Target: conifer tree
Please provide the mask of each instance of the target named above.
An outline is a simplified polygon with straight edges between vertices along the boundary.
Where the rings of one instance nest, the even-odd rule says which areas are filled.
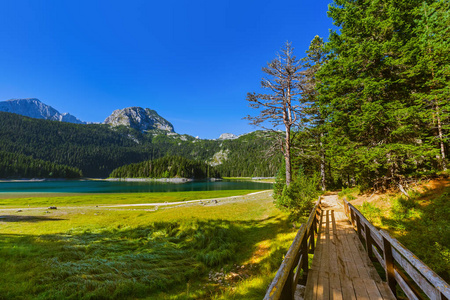
[[[430,3],[424,2],[416,8],[413,12],[416,22],[413,32],[414,34],[405,47],[403,52],[404,63],[410,66],[404,73],[410,78],[410,84],[413,96],[420,108],[420,115],[430,130],[430,136],[432,144],[437,144],[440,152],[440,163],[443,170],[447,170],[446,157],[446,146],[448,142],[447,136],[449,131],[450,109],[450,17],[450,2],[441,0]]]
[[[332,129],[329,133],[329,143],[333,145],[334,167],[342,172],[341,178],[348,176],[349,181],[356,181],[365,186],[371,185],[383,188],[393,183],[402,185],[404,170],[420,165],[431,153],[428,144],[416,142],[422,137],[421,122],[417,115],[420,108],[414,101],[404,74],[406,68],[401,59],[404,46],[413,37],[414,18],[412,11],[421,1],[413,1],[365,0],[361,1],[335,0],[330,7],[329,15],[340,29],[330,34],[328,46],[334,56],[319,70],[320,88],[322,107],[328,107],[331,113],[328,117]]]
[[[303,89],[301,100],[305,109],[305,125],[302,133],[296,141],[296,146],[300,148],[299,156],[316,161],[319,167],[322,191],[326,190],[326,177],[325,170],[326,166],[325,145],[325,110],[320,106],[319,99],[319,94],[316,87],[318,83],[316,74],[321,67],[326,61],[327,57],[327,53],[325,49],[325,45],[322,38],[315,36],[306,52],[307,56],[302,60],[304,70]]]

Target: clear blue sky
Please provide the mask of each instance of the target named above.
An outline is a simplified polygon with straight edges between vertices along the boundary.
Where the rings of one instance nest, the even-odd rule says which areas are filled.
[[[216,138],[223,132],[240,134],[256,130],[242,117],[255,113],[245,100],[247,92],[258,91],[263,74],[261,68],[272,59],[287,40],[292,42],[298,57],[302,57],[310,42],[316,34],[327,39],[333,21],[326,14],[330,1],[315,0],[225,1],[215,0],[201,1],[191,0],[139,1],[135,0],[121,1],[91,1],[0,0],[0,101],[16,98],[36,98],[62,112],[69,112],[84,121],[101,122],[116,109],[134,106],[149,107],[174,124],[176,132],[207,138]]]

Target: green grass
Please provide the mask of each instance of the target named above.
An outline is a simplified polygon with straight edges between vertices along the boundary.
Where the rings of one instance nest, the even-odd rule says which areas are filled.
[[[363,202],[362,206],[358,207],[358,209],[366,218],[369,221],[373,224],[378,223],[380,223],[381,209],[379,208],[375,205],[369,202]]]
[[[408,199],[402,195],[388,199],[391,207],[387,210],[383,210],[371,204],[363,204],[361,211],[376,226],[387,230],[407,248],[420,258],[421,260],[446,281],[450,282],[450,225],[449,221],[450,211],[449,197],[450,199],[450,189],[448,186],[442,194],[436,193],[431,190],[422,194],[416,193],[412,193]]]
[[[346,198],[347,201],[350,201],[356,199],[358,194],[360,193],[360,191],[359,187],[354,187],[352,188],[342,188],[342,189],[338,194],[339,199]]]
[[[223,180],[242,181],[248,181],[259,182],[274,183],[275,180],[270,178],[268,179],[251,179],[254,177],[223,177]]]
[[[262,299],[266,289],[296,233],[286,215],[273,206],[273,201],[267,194],[263,195],[248,195],[237,201],[221,201],[215,205],[189,205],[151,211],[144,209],[116,209],[96,207],[65,207],[48,213],[43,209],[25,209],[21,212],[0,210],[0,299],[213,299]],[[77,196],[80,203],[95,203],[102,197]],[[205,198],[214,198],[215,193],[204,193]],[[183,193],[182,197],[199,197]],[[20,207],[22,199],[14,199]],[[110,195],[110,202],[118,196]],[[66,201],[73,201],[73,197],[67,197]]]
[[[217,191],[196,191],[178,192],[138,193],[108,194],[93,194],[87,195],[79,194],[71,196],[58,196],[58,195],[39,197],[40,196],[24,197],[26,196],[19,197],[11,195],[0,195],[0,207],[24,207],[28,206],[33,207],[58,206],[70,206],[93,205],[116,204],[158,203],[195,200],[200,199],[227,197],[246,194],[256,192],[255,190],[219,190]]]

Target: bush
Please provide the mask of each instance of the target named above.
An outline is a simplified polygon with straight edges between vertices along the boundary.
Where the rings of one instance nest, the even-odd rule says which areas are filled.
[[[288,187],[285,183],[285,167],[281,167],[279,171],[274,186],[274,190],[273,197],[274,197],[276,206],[281,209],[289,211],[293,216],[298,217],[308,214],[313,207],[314,202],[320,193],[318,189],[318,176],[316,175],[309,177],[305,175],[301,167],[295,176]]]
[[[341,192],[338,193],[338,197],[341,198],[339,199],[346,198],[347,201],[350,201],[356,199],[356,196],[354,195],[358,195],[360,193],[360,189],[359,187],[355,187],[351,188],[347,187],[346,189],[342,188]]]
[[[363,202],[362,207],[361,206],[359,210],[373,225],[376,221],[380,222],[381,209],[377,207],[371,203],[367,202]]]

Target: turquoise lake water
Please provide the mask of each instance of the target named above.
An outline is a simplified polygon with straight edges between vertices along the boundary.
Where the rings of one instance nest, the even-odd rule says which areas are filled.
[[[134,193],[157,192],[201,191],[222,190],[240,190],[244,189],[253,190],[258,190],[271,189],[273,184],[258,182],[236,181],[202,182],[200,181],[176,184],[172,183],[146,182],[117,182],[90,180],[74,180],[72,181],[47,181],[25,182],[0,182],[0,193],[92,193]]]

